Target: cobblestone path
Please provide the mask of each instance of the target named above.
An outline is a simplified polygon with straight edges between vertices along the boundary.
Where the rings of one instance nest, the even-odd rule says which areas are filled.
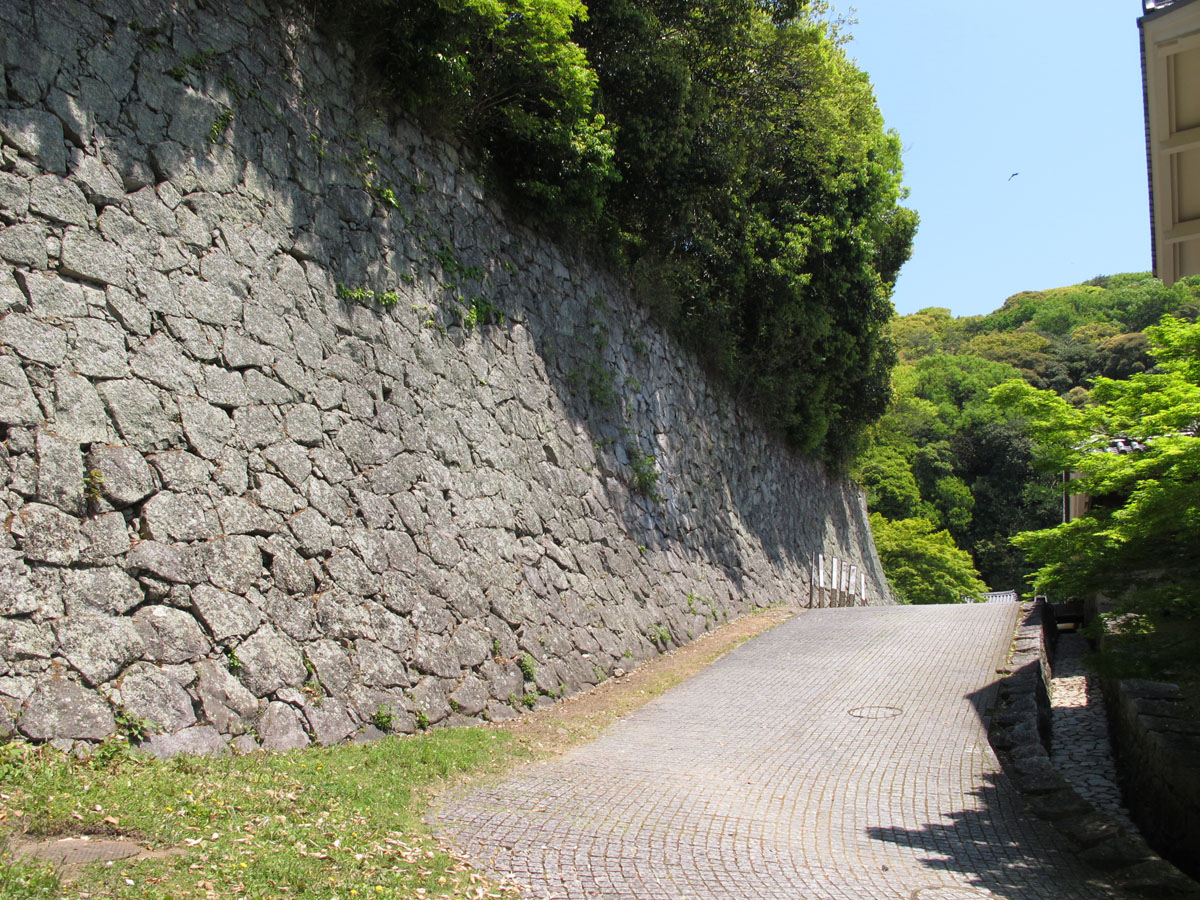
[[[809,611],[744,645],[696,676],[610,728],[601,738],[557,758],[442,803],[438,829],[487,870],[513,878],[530,898],[664,900],[968,900],[975,898],[1078,900],[1120,897],[1118,893],[1095,883],[1046,826],[1023,812],[1020,801],[999,770],[980,718],[993,699],[996,668],[1005,660],[1019,608],[1014,603],[963,606],[852,608]]]
[[[1105,705],[1098,679],[1087,672],[1082,660],[1088,649],[1086,638],[1075,634],[1062,634],[1059,639],[1051,688],[1053,716],[1052,725],[1051,759],[1059,773],[1068,780],[1080,795],[1111,816],[1131,833],[1137,834],[1138,830],[1123,805],[1110,743]]]

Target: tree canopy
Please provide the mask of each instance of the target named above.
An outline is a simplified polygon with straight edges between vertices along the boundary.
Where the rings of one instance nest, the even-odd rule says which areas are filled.
[[[867,491],[869,509],[889,520],[922,519],[946,533],[946,539],[968,552],[972,576],[997,589],[1019,588],[1028,569],[1022,552],[1008,543],[1012,533],[1042,526],[1057,507],[1052,481],[1034,470],[1029,437],[991,402],[991,390],[1021,373],[1013,366],[964,353],[958,354],[933,353],[896,369],[892,402],[883,417],[867,431],[871,443],[855,464],[854,474]]]
[[[1126,381],[1098,378],[1086,405],[1077,408],[1052,392],[1015,381],[997,387],[993,395],[1000,406],[1024,417],[1034,438],[1037,461],[1045,469],[1080,473],[1070,490],[1093,497],[1090,513],[1065,524],[1021,534],[1015,540],[1039,565],[1035,576],[1040,587],[1064,595],[1083,596],[1097,594],[1157,609],[1167,606],[1200,613],[1200,601],[1194,589],[1200,564],[1200,442],[1195,432],[1200,419],[1200,325],[1168,316],[1158,326],[1146,328],[1150,354],[1158,364],[1154,370],[1133,375]],[[1133,443],[1131,452],[1111,452],[1117,439]]]
[[[899,602],[915,604],[951,603],[976,600],[987,588],[978,577],[969,554],[959,548],[946,530],[939,530],[928,519],[916,518],[889,520],[875,512],[870,518],[876,544],[891,587]]]

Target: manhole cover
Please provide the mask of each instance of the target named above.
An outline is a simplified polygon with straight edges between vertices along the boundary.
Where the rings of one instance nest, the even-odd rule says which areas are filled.
[[[991,892],[967,887],[955,886],[933,886],[916,889],[910,896],[910,900],[980,900],[994,896]]]
[[[73,838],[27,845],[22,850],[25,855],[60,865],[75,865],[124,859],[140,854],[145,849],[135,843],[120,841],[79,839]]]
[[[864,706],[848,710],[848,714],[854,717],[866,719],[883,719],[898,716],[902,714],[902,709],[896,707],[886,706]]]

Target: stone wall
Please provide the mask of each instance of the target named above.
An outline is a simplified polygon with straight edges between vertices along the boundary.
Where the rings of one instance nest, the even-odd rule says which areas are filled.
[[[371,87],[357,78],[349,48],[329,44],[286,9],[262,3],[19,0],[0,4],[0,496],[6,511],[0,550],[0,732],[70,746],[148,727],[153,752],[291,747],[437,723],[503,717],[583,688],[756,605],[890,601],[857,489],[767,437],[655,328],[608,273],[503,216],[451,147],[378,110]],[[839,584],[813,584],[818,557],[839,560]]]
[[[1004,773],[1023,795],[1028,811],[1057,831],[1084,862],[1093,867],[1103,881],[1134,895],[1156,900],[1200,900],[1200,886],[1174,864],[1158,856],[1140,835],[1131,834],[1109,813],[1081,795],[1055,767],[1048,751],[1053,724],[1050,697],[1052,687],[1051,658],[1059,639],[1052,608],[1044,600],[1023,604],[1007,666],[1000,668],[996,707],[989,723],[989,739],[1003,767]]]
[[[1150,843],[1159,851],[1195,879],[1200,879],[1200,725],[1190,717],[1178,685],[1131,679],[1120,681],[1108,679],[1104,683],[1112,737],[1124,791],[1132,816]]]

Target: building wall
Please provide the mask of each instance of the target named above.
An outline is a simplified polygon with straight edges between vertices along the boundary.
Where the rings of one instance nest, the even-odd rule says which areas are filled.
[[[125,723],[151,722],[156,753],[282,747],[506,715],[581,689],[758,605],[891,601],[868,530],[862,492],[780,445],[724,397],[601,268],[501,215],[453,148],[378,110],[370,85],[357,81],[349,48],[331,45],[284,9],[264,3],[40,2],[0,4],[0,500],[7,516],[0,546],[0,731],[67,746],[104,739]],[[818,556],[853,568],[858,586],[813,584]]]
[[[1140,19],[1151,201],[1155,274],[1168,285],[1187,275],[1200,274],[1200,3],[1189,0],[1165,6]]]

